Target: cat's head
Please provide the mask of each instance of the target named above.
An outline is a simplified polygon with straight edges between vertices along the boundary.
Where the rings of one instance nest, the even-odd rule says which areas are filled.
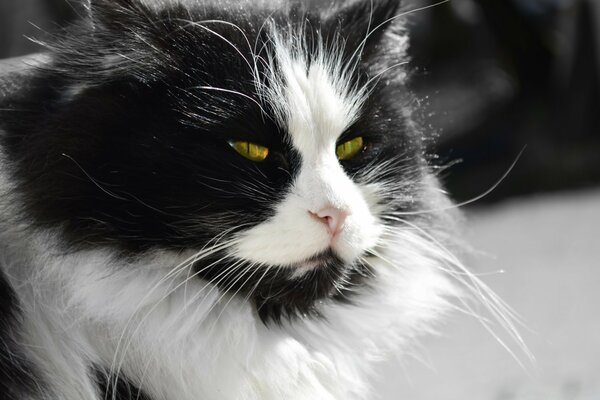
[[[40,71],[22,105],[30,111],[13,122],[3,140],[29,214],[37,226],[61,228],[66,242],[75,248],[112,247],[128,255],[156,250],[195,251],[195,273],[225,289],[253,297],[264,320],[314,313],[317,301],[328,299],[347,300],[358,285],[367,285],[373,272],[369,260],[382,255],[401,216],[431,206],[433,181],[424,160],[422,140],[410,120],[411,99],[405,85],[406,41],[396,0],[350,1],[316,8],[247,1],[218,2],[127,0],[91,0],[90,15],[49,46],[52,60],[48,68]]]

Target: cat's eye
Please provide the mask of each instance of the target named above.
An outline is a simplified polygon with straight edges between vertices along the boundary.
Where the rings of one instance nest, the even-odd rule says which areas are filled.
[[[360,136],[345,142],[337,146],[336,151],[337,158],[341,161],[343,161],[351,159],[358,155],[364,148],[364,139]]]
[[[257,144],[245,141],[229,141],[228,143],[236,152],[249,160],[256,162],[262,162],[267,158],[269,154],[269,150],[267,147]]]

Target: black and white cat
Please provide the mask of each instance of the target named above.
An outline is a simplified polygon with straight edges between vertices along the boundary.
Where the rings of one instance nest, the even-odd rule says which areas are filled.
[[[406,36],[398,0],[360,0],[313,6],[274,1],[178,0],[90,0],[89,15],[47,44],[47,53],[1,77],[0,126],[1,157],[0,238],[0,387],[2,399],[53,400],[144,399],[160,400],[295,399],[371,399],[368,381],[374,362],[411,345],[450,304],[460,263],[444,248],[454,229],[451,207],[426,160],[423,134],[410,118],[414,102],[406,87]]]

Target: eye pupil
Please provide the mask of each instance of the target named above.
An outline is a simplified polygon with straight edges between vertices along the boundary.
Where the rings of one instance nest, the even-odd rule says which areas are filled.
[[[253,143],[245,141],[230,141],[229,144],[236,152],[244,157],[249,160],[256,162],[262,162],[267,158],[269,154],[269,150],[267,147],[263,146]]]
[[[364,141],[362,137],[358,137],[343,143],[337,146],[336,151],[337,158],[341,161],[348,160],[354,157],[360,153],[364,148]]]

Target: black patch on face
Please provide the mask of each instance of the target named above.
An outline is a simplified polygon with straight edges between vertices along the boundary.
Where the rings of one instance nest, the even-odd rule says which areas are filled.
[[[44,392],[44,385],[34,367],[19,343],[18,337],[19,327],[19,318],[18,303],[13,290],[5,278],[0,268],[0,398],[7,400],[21,400],[26,397],[34,397]]]
[[[113,376],[109,377],[107,373],[102,368],[93,368],[101,397],[99,399],[120,400],[153,400],[139,388],[131,384],[129,380],[121,374],[116,380]]]
[[[206,260],[194,266],[197,271],[202,271],[203,277],[230,293],[236,293],[255,303],[258,314],[265,324],[273,322],[278,324],[285,320],[309,317],[321,317],[318,308],[319,302],[328,300],[351,301],[353,291],[374,274],[366,264],[358,262],[349,264],[340,259],[333,251],[328,250],[294,266],[279,267],[252,266],[247,263],[236,265],[235,261],[224,263],[207,268]],[[294,273],[306,263],[312,265],[309,270],[300,275]]]

